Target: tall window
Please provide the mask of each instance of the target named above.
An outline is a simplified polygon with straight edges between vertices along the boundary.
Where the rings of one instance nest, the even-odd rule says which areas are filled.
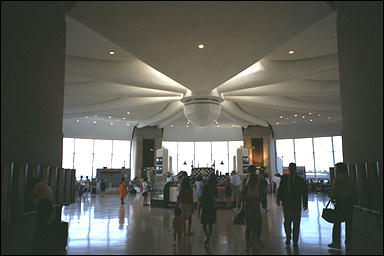
[[[342,144],[342,136],[334,136],[332,137],[333,143],[333,147],[334,153],[335,163],[342,162],[343,162]]]
[[[342,136],[334,136],[332,137],[302,138],[298,139],[288,139],[276,140],[276,155],[283,159],[283,166],[287,167],[290,162],[295,162],[297,166],[305,166],[307,177],[314,178],[312,177],[321,178],[329,177],[329,168],[334,166],[335,163],[343,161],[342,152]]]
[[[295,162],[294,153],[294,148],[293,139],[283,139],[281,140],[276,140],[276,148],[277,156],[279,156],[283,161],[283,166],[285,167],[289,165],[289,163],[294,162]]]
[[[212,158],[215,162],[215,169],[218,170],[223,174],[227,173],[228,171],[229,166],[228,159],[228,142],[226,141],[215,141],[217,142],[212,142]]]
[[[211,147],[211,142],[195,142],[195,159],[194,166],[197,167],[211,167],[212,156]]]
[[[75,139],[71,138],[64,138],[63,141],[63,154],[62,167],[66,169],[73,169],[74,167],[74,151],[75,153],[74,143]]]
[[[130,152],[131,142],[127,140],[113,140],[113,148],[112,153],[113,151],[112,160],[112,168],[123,168],[121,167],[129,168],[130,166]]]
[[[86,176],[92,177],[93,152],[93,145],[94,141],[91,139],[75,139],[75,157],[74,166],[76,170],[76,176],[79,177],[82,175],[85,177]]]
[[[194,142],[178,142],[178,172],[182,171],[186,171],[189,176],[191,173],[191,167],[192,161],[194,164]]]
[[[305,166],[305,169],[307,173],[314,173],[315,169],[314,164],[314,158],[313,151],[312,138],[305,138],[301,139],[295,139],[294,141],[295,145],[296,161],[296,165],[299,166]]]
[[[95,140],[94,155],[94,164],[93,162],[94,170],[94,176],[96,173],[96,169],[102,168],[104,167],[111,168],[112,150],[112,141],[110,140]],[[121,168],[121,167],[122,166],[118,167]]]
[[[334,166],[333,158],[332,145],[332,138],[330,137],[321,137],[317,138],[314,138],[314,142],[315,162],[315,167],[316,173],[319,177],[326,176],[327,176],[329,171],[329,167]]]

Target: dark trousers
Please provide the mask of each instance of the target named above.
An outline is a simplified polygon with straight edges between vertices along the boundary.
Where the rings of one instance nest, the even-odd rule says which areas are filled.
[[[284,227],[286,235],[286,239],[289,241],[291,240],[292,232],[292,222],[293,224],[293,243],[297,243],[298,241],[300,229],[301,213],[301,209],[289,209],[283,208],[284,214]]]
[[[346,239],[345,241],[346,245],[351,245],[352,235],[352,230],[353,208],[353,199],[351,198],[336,198],[336,202],[335,209],[338,214],[345,217],[345,235]],[[332,242],[336,244],[341,244],[341,222],[336,222],[338,223],[334,223],[332,235]]]

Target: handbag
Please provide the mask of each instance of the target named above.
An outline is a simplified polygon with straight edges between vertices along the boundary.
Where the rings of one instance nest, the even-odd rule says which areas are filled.
[[[240,210],[236,212],[233,218],[233,224],[238,225],[245,225],[245,209],[244,204],[242,204]]]
[[[325,208],[323,208],[322,214],[322,218],[327,221],[327,222],[332,223],[342,222],[341,217],[340,219],[339,215],[335,209],[329,208],[328,207],[332,200],[333,199],[330,199],[327,204]]]

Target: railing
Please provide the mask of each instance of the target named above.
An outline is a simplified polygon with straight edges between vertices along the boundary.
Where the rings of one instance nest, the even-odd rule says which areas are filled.
[[[2,234],[8,234],[13,231],[15,223],[18,223],[25,218],[36,214],[36,208],[33,200],[32,187],[32,179],[37,177],[41,178],[43,182],[47,184],[51,187],[54,197],[52,204],[58,217],[61,212],[61,207],[75,202],[76,191],[75,190],[76,170],[72,169],[65,169],[57,167],[46,166],[42,166],[31,164],[10,163],[1,165],[1,213],[2,235],[2,252],[15,247],[8,244],[13,242],[14,238],[4,238]],[[29,227],[34,229],[34,226]]]
[[[358,209],[377,215],[383,215],[383,176],[382,163],[378,161],[377,162],[371,163],[365,162],[367,163],[348,164],[348,175],[354,178],[355,184],[358,190],[355,207]]]

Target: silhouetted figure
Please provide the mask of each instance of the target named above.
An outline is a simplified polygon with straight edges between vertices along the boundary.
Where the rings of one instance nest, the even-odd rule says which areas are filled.
[[[211,191],[214,198],[217,198],[218,196],[217,188],[218,184],[217,177],[213,172],[209,177],[208,183],[211,188]]]
[[[121,201],[121,205],[125,204],[124,199],[126,195],[126,190],[127,184],[124,177],[122,177],[119,185],[119,192]]]
[[[203,225],[203,229],[206,236],[205,244],[209,244],[213,228],[213,224],[216,223],[217,217],[216,207],[216,203],[212,193],[211,186],[207,184],[204,184],[202,197],[200,202],[201,206],[200,208],[199,206],[199,212],[201,209],[201,224]]]
[[[193,191],[191,186],[189,177],[187,176],[183,178],[181,186],[180,195],[180,200],[182,213],[186,221],[188,221],[188,235],[192,235],[191,230],[192,221],[193,207]],[[186,228],[185,231],[186,233]]]
[[[345,239],[346,248],[350,249],[351,245],[352,235],[353,204],[354,196],[356,195],[357,191],[352,177],[348,176],[347,171],[347,166],[343,163],[337,163],[335,166],[336,177],[334,179],[331,190],[331,197],[335,202],[335,209],[337,213],[341,218],[345,220],[345,233],[346,241]],[[332,244],[328,244],[329,247],[339,249],[341,248],[340,234],[341,232],[341,221],[333,224],[332,240]]]
[[[289,175],[285,175],[282,177],[280,185],[277,196],[277,204],[280,205],[281,200],[282,202],[284,214],[284,227],[286,235],[286,245],[290,247],[290,243],[292,231],[292,222],[293,224],[293,245],[297,247],[298,243],[301,217],[301,205],[303,205],[303,209],[306,210],[308,205],[308,198],[307,187],[304,179],[296,174],[296,163],[289,163]]]

